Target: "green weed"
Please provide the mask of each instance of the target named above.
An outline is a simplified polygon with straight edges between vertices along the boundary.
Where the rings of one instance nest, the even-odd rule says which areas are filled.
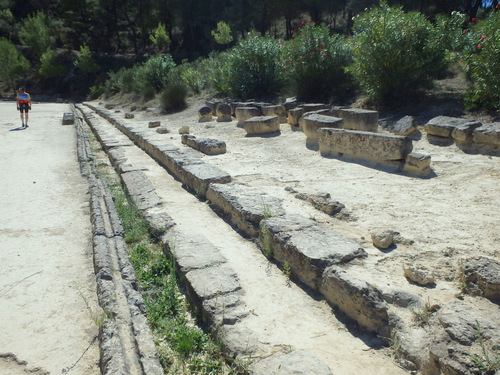
[[[500,370],[500,349],[498,345],[494,345],[491,351],[486,348],[483,337],[483,331],[477,319],[476,321],[477,329],[478,341],[481,347],[481,355],[474,354],[471,356],[471,360],[475,367],[477,367],[481,372],[481,373],[486,375],[493,374]]]

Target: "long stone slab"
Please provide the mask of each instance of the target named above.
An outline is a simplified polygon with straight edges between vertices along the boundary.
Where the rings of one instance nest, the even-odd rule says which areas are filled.
[[[377,111],[355,108],[342,108],[338,109],[332,110],[332,114],[340,118],[344,119],[344,129],[361,131],[374,132],[378,132],[378,121],[379,115]]]
[[[437,116],[428,121],[424,128],[424,130],[428,135],[446,138],[451,138],[453,133],[457,128],[461,130],[456,133],[457,138],[461,139],[461,137],[466,138],[468,133],[470,134],[474,128],[481,126],[481,123],[477,121],[471,121],[466,119],[454,117],[444,116]]]
[[[494,146],[500,146],[500,122],[495,123],[486,124],[476,128],[473,132],[473,142],[478,144],[482,144]]]
[[[286,261],[291,270],[292,274],[314,290],[318,291],[321,285],[324,270],[331,265],[346,263],[354,259],[367,256],[366,251],[357,243],[333,231],[322,228],[313,220],[297,215],[286,215],[264,219],[261,223],[261,227],[259,241],[265,252],[270,252],[275,259],[283,265]]]
[[[344,313],[368,331],[374,332],[384,337],[390,337],[390,330],[388,308],[387,304],[383,299],[381,291],[371,284],[356,278],[338,266],[331,266],[324,273],[320,290],[321,294],[326,298],[328,302],[337,307]]]
[[[232,182],[225,184],[218,184],[214,183],[209,186],[206,197],[219,210],[230,218],[231,222],[248,236],[256,238],[259,234],[259,227],[261,220],[270,216],[283,215],[284,211],[280,202],[277,198],[269,195],[263,191],[257,188],[241,182]]]
[[[128,191],[130,196],[139,210],[142,211],[161,205],[162,202],[156,193],[155,188],[146,176],[141,170],[134,170],[126,173],[122,173],[121,177]]]
[[[222,154],[226,153],[226,142],[218,140],[209,138],[196,138],[195,136],[187,134],[183,134],[181,138],[181,142],[186,145],[190,147],[207,155],[215,155]]]
[[[385,134],[339,129],[321,128],[318,131],[318,140],[320,152],[324,156],[332,155],[337,157],[342,156],[358,160],[375,162],[394,161],[399,161],[404,160],[411,151],[413,147],[411,139],[407,137]]]

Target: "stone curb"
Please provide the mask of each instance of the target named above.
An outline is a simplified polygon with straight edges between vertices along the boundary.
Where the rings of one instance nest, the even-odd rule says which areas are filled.
[[[100,366],[102,374],[164,374],[163,370],[159,362],[152,335],[147,322],[143,300],[137,289],[135,273],[129,260],[123,236],[123,229],[118,218],[111,194],[105,182],[99,179],[87,138],[80,119],[76,120],[78,157],[82,174],[88,177],[89,185],[91,216],[93,235],[94,269],[96,275],[98,300],[107,317],[100,329],[99,339],[100,353]]]

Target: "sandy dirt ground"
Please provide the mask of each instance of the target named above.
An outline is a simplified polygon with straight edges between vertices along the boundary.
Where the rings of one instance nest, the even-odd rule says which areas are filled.
[[[98,315],[92,259],[91,233],[86,179],[81,176],[76,156],[76,139],[74,126],[61,126],[62,114],[70,110],[69,106],[61,104],[34,103],[29,129],[20,129],[21,123],[14,102],[1,102],[0,107],[0,330],[0,373],[7,375],[25,374],[30,371],[35,374],[99,374],[98,328],[88,307]]]

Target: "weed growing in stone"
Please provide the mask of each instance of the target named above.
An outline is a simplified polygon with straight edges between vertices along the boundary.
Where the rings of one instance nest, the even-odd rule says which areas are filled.
[[[431,307],[429,302],[426,302],[420,309],[416,310],[413,311],[414,315],[413,317],[413,321],[420,327],[424,326],[424,325],[428,324],[429,321],[431,317]]]
[[[479,323],[476,319],[477,333],[478,337],[478,341],[481,347],[481,355],[474,354],[471,356],[471,360],[475,367],[476,367],[480,370],[482,374],[487,374],[485,375],[494,374],[500,370],[500,348],[498,345],[494,345],[491,350],[487,349],[484,342],[483,335],[483,331]]]
[[[263,253],[268,259],[272,259],[273,255],[270,235],[268,230],[261,222],[260,229],[259,245]]]

